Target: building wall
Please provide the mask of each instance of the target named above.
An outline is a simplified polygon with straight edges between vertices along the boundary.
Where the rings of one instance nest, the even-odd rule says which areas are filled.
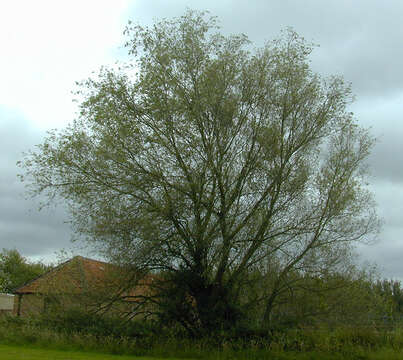
[[[14,299],[14,295],[7,294],[3,293],[0,293],[0,311],[12,311],[13,309]]]
[[[78,295],[64,295],[66,294],[52,295],[24,294],[21,296],[16,295],[14,298],[14,315],[18,315],[18,306],[19,299],[21,299],[20,310],[20,316],[25,317],[34,316],[46,313],[54,313],[63,312],[74,309],[79,309],[85,312],[90,311],[103,306],[106,303],[100,303],[96,304],[88,299],[87,297]],[[106,310],[107,315],[119,316],[124,313],[130,312],[133,306],[133,303],[118,301]]]
[[[18,302],[21,301],[20,308],[20,316],[30,316],[39,314],[43,312],[44,306],[44,300],[43,296],[34,294],[25,294],[22,296],[15,296],[14,307],[14,314],[17,315],[18,309]]]
[[[44,295],[40,294],[24,294],[21,296],[16,296],[14,303],[14,314],[18,315],[18,307],[20,307],[20,313],[19,315],[24,317],[37,315],[42,314],[47,312],[64,311],[68,309],[74,308],[81,307],[80,301],[74,297],[62,296],[49,296],[49,294]],[[17,303],[21,301],[20,305]]]

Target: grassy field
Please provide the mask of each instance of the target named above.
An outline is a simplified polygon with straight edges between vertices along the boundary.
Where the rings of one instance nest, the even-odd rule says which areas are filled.
[[[0,359],[3,360],[160,360],[159,358],[126,356],[122,355],[115,355],[95,353],[87,352],[67,351],[33,348],[21,346],[0,345]]]
[[[66,351],[33,347],[4,345],[0,345],[0,359],[3,360],[163,360],[161,359],[170,360],[187,360],[182,358],[139,357],[127,355],[115,355],[90,352]],[[379,350],[374,352],[371,351],[353,354],[336,354],[316,352],[307,352],[269,353],[261,354],[261,356],[248,357],[245,353],[245,357],[241,357],[235,356],[236,359],[255,359],[286,360],[379,360],[399,360],[403,359],[403,353],[390,350]],[[214,359],[228,359],[228,356],[214,356]],[[212,357],[207,355],[206,359],[212,359]]]
[[[101,322],[97,322],[95,327],[77,328],[75,322],[62,322],[63,328],[49,328],[49,322],[39,322],[32,319],[27,320],[11,318],[0,320],[0,360],[141,360],[159,360],[163,359],[180,360],[190,359],[207,360],[375,360],[403,360],[403,326],[392,329],[372,327],[342,327],[331,329],[293,329],[274,333],[271,337],[263,338],[240,339],[222,336],[221,338],[209,338],[193,339],[177,336],[168,332],[157,335],[150,330],[135,327],[131,329],[137,336],[131,336],[128,330],[122,332],[122,336],[118,336],[112,327],[108,327]],[[104,335],[108,332],[115,335]]]

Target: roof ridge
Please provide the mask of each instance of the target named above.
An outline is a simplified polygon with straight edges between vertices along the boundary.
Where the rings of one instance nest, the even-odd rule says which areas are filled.
[[[79,255],[78,255],[73,258],[80,258],[80,259],[89,261],[102,263],[104,264],[111,265],[113,264],[104,261],[90,258]]]
[[[35,281],[51,273],[56,271],[60,268],[64,266],[68,263],[72,261],[75,257],[73,257],[66,261],[65,261],[54,267],[42,274],[26,282],[22,285],[12,290],[14,294],[19,292],[19,290],[29,285]]]

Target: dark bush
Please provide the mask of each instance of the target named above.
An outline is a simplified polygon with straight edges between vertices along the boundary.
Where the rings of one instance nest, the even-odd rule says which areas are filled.
[[[76,309],[72,309],[64,312],[50,313],[42,315],[36,319],[37,325],[63,333],[71,334],[76,333],[85,333],[100,337],[107,336],[119,337],[140,338],[151,336],[155,333],[150,322],[144,321],[128,321],[124,319],[116,317],[108,317],[104,315],[97,314],[93,314]]]

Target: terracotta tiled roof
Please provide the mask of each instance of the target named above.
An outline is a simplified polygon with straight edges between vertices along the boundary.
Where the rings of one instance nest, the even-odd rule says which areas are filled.
[[[104,262],[79,256],[76,256],[26,284],[15,290],[14,293],[19,294],[28,294],[41,293],[49,291],[64,292],[70,292],[77,293],[82,291],[86,288],[96,286],[105,283],[108,271],[113,265]]]
[[[114,265],[104,262],[79,256],[76,256],[35,279],[22,286],[14,291],[15,294],[73,294],[93,293],[100,297],[111,296],[116,291],[126,301],[135,301],[139,296],[150,295],[152,284],[159,277],[152,274],[147,275],[132,288],[127,286],[133,281],[133,274],[124,271],[120,268]],[[122,293],[123,288],[126,288]]]

